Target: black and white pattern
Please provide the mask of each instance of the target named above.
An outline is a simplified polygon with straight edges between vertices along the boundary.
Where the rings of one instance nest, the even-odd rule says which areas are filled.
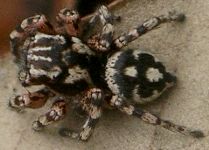
[[[127,50],[118,52],[117,52],[111,56],[108,60],[106,68],[106,80],[110,89],[114,94],[119,95],[123,98],[133,100],[136,102],[142,103],[150,101],[157,98],[159,96],[169,87],[175,84],[176,77],[167,72],[161,62],[157,61],[154,56],[145,52],[138,50]]]
[[[97,23],[98,18],[102,24],[102,29],[101,33],[95,34],[86,40],[83,37],[85,33],[80,32],[79,24],[81,19],[77,11],[66,9],[62,9],[56,18],[57,24],[54,28],[47,20],[44,15],[38,15],[25,19],[19,27],[10,34],[11,49],[20,68],[19,75],[19,79],[24,87],[36,85],[44,85],[43,89],[30,93],[18,95],[10,100],[9,106],[19,111],[25,108],[39,108],[44,105],[48,98],[54,97],[55,101],[50,109],[45,114],[40,116],[33,124],[33,129],[38,131],[49,125],[62,119],[66,115],[67,103],[72,96],[78,96],[76,100],[79,109],[85,112],[87,116],[85,123],[79,131],[73,131],[69,129],[62,128],[59,133],[63,136],[67,136],[85,141],[89,138],[99,119],[102,115],[102,111],[106,104],[119,110],[129,115],[134,116],[149,124],[160,126],[169,130],[192,136],[197,138],[204,137],[203,131],[193,130],[162,119],[144,110],[133,105],[137,103],[146,103],[155,99],[161,95],[166,90],[175,84],[176,77],[170,73],[166,71],[165,66],[151,54],[136,49],[120,50],[127,44],[163,23],[174,21],[183,21],[184,14],[172,13],[150,18],[141,25],[127,33],[123,34],[114,40],[114,30],[113,26],[114,20],[118,20],[119,17],[112,15],[105,6],[101,6],[87,25],[90,31]]]

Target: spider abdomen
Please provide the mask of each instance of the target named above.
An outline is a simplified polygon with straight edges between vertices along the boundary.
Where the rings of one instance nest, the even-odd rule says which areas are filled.
[[[144,103],[150,101],[160,96],[167,88],[171,86],[175,83],[176,77],[170,73],[166,71],[162,63],[157,60],[154,56],[146,52],[143,52],[139,50],[133,50],[129,49],[129,50],[117,52],[112,55],[108,60],[106,67],[105,75],[108,86],[115,95],[120,95],[126,99],[131,99],[135,101],[133,102]]]

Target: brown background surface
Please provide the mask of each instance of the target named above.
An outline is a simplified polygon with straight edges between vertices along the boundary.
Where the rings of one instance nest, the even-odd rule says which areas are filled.
[[[119,112],[109,110],[105,111],[91,139],[86,143],[79,142],[71,139],[60,137],[57,132],[59,128],[64,122],[59,123],[49,127],[43,132],[39,133],[32,131],[31,126],[32,121],[45,111],[50,103],[44,108],[36,110],[29,110],[25,113],[19,114],[8,109],[7,105],[9,97],[14,93],[14,88],[17,89],[16,93],[23,91],[16,79],[16,67],[12,62],[12,57],[7,53],[5,57],[0,59],[0,136],[0,149],[3,150],[89,150],[182,150],[209,150],[209,139],[208,135],[209,127],[209,71],[209,50],[209,0],[203,0],[133,0],[114,12],[121,15],[123,19],[121,23],[116,25],[117,34],[128,30],[153,15],[161,14],[173,9],[186,13],[187,18],[186,22],[182,24],[176,23],[166,24],[142,37],[128,46],[130,48],[141,48],[153,53],[172,71],[177,73],[178,81],[177,86],[165,94],[156,102],[151,105],[142,106],[164,118],[186,126],[202,129],[207,135],[204,139],[198,140],[175,133],[173,133],[161,128],[148,125],[136,118],[129,117]],[[0,28],[1,38],[5,39],[8,35],[3,28],[8,25],[8,28],[28,15],[23,11],[22,6],[18,0],[12,0],[15,5],[14,9],[9,10],[7,9],[11,2],[12,1],[1,1],[0,7],[4,9],[1,19],[4,18],[8,19],[10,25],[5,21],[1,21]],[[69,126],[76,126],[75,121],[70,121]],[[21,12],[15,10],[20,8]]]

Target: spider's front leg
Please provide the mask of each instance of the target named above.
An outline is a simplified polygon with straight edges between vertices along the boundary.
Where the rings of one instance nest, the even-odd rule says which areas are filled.
[[[10,99],[9,103],[9,107],[10,107],[15,110],[20,111],[24,110],[26,108],[33,108],[33,109],[42,107],[46,102],[49,97],[53,97],[55,94],[50,91],[49,89],[45,88],[42,89],[32,93],[22,94],[24,95],[18,95]]]
[[[155,17],[153,17],[149,19],[134,29],[131,30],[127,33],[125,33],[120,36],[113,41],[112,47],[115,49],[119,49],[125,46],[130,42],[131,42],[141,36],[147,33],[147,32],[152,30],[159,26],[160,24],[174,21],[181,22],[185,20],[185,15],[181,13],[178,13],[174,11],[170,12],[168,14]]]
[[[92,30],[93,29],[97,26],[97,22],[100,20],[103,26],[105,26],[107,22],[108,23],[113,23],[115,21],[120,21],[121,19],[121,17],[120,16],[116,16],[113,14],[111,14],[107,8],[108,7],[102,6],[94,13],[94,14],[90,19],[84,26],[83,29],[82,36],[84,36],[84,37],[89,35],[89,34]],[[82,17],[81,19],[83,19]]]
[[[101,6],[97,13],[96,14],[89,22],[90,23],[86,25],[86,29],[84,31],[84,34],[87,34],[85,33],[86,31],[90,31],[89,29],[96,25],[96,20],[99,18],[103,26],[102,32],[103,33],[94,35],[87,40],[87,45],[92,49],[99,52],[105,52],[111,49],[110,48],[110,47],[113,40],[114,29],[113,24],[114,20],[120,21],[120,17],[119,16],[115,16],[109,12],[109,11],[106,6]]]
[[[40,116],[37,120],[33,122],[32,126],[35,131],[39,131],[43,129],[44,127],[49,125],[62,119],[63,119],[66,113],[66,105],[67,105],[64,98],[62,97],[57,97],[51,108],[48,112],[43,115]]]
[[[188,128],[184,126],[178,125],[169,121],[164,120],[151,113],[139,108],[127,103],[123,99],[116,95],[112,97],[111,101],[111,105],[117,108],[121,111],[127,114],[128,115],[134,116],[139,118],[145,122],[149,124],[156,125],[160,126],[164,128],[174,132],[178,132],[185,135],[189,135],[196,138],[201,138],[205,136],[203,132],[200,130],[193,130]]]
[[[86,113],[87,111],[88,116],[86,121],[82,128],[80,132],[73,131],[69,129],[63,128],[60,130],[60,134],[63,136],[68,136],[72,138],[77,138],[84,141],[88,140],[92,133],[94,128],[95,128],[96,124],[101,116],[102,112],[102,107],[104,96],[103,92],[99,89],[95,88],[91,88],[87,93],[85,97],[81,100],[81,104],[82,108]]]

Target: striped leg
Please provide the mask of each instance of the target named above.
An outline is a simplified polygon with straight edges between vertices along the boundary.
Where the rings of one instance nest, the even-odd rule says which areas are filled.
[[[97,21],[100,19],[103,24],[103,27],[105,25],[105,22],[104,22],[106,20],[107,23],[108,18],[111,18],[112,21],[120,21],[121,18],[120,18],[120,16],[115,16],[116,15],[110,14],[108,11],[109,14],[112,16],[108,16],[108,18],[106,19],[104,18],[104,16],[102,16],[102,14],[100,14],[100,11],[97,11],[85,25],[84,29],[83,30],[82,36],[87,36],[92,31],[92,29],[94,29],[97,24]],[[105,6],[103,6],[99,9],[107,12],[108,10],[106,8]],[[102,18],[100,18],[100,15]],[[105,8],[106,10],[103,9]],[[104,7],[104,8],[101,8]]]
[[[43,129],[44,127],[49,125],[62,119],[63,119],[66,113],[66,103],[62,97],[58,97],[54,103],[53,104],[51,108],[46,114],[42,115],[38,118],[38,120],[33,122],[32,127],[35,131],[39,131]]]
[[[196,138],[200,138],[204,137],[204,133],[202,131],[198,130],[193,130],[186,127],[175,124],[169,121],[166,121],[154,115],[149,112],[142,110],[144,109],[136,108],[135,106],[128,104],[121,98],[117,96],[113,96],[111,100],[111,105],[116,107],[121,111],[129,115],[134,116],[139,118],[145,122],[149,124],[156,125],[160,126],[164,128],[174,132],[178,132],[185,135],[189,135]]]
[[[10,99],[9,104],[10,107],[18,111],[21,111],[26,108],[39,108],[43,106],[46,102],[48,98],[53,96],[56,95],[49,90],[50,89],[44,88],[42,89],[32,93],[22,94],[24,95],[18,95],[13,98]]]
[[[92,18],[87,26],[87,28],[88,29],[84,30],[84,34],[86,34],[85,31],[89,31],[89,28],[92,28],[96,23],[96,21],[99,17],[103,26],[102,33],[100,34],[93,35],[87,42],[88,46],[92,49],[96,50],[97,51],[102,51],[100,52],[108,51],[110,48],[111,44],[113,40],[113,32],[114,34],[113,21],[116,20],[120,20],[120,18],[119,16],[115,16],[111,14],[105,6],[101,6],[96,15]]]
[[[88,113],[88,117],[80,132],[73,131],[69,129],[63,128],[60,131],[60,135],[63,136],[68,136],[72,138],[76,138],[84,141],[88,140],[92,133],[94,128],[95,128],[96,124],[101,116],[102,110],[102,105],[104,96],[103,95],[102,91],[99,89],[93,88],[88,91],[86,96],[81,100],[83,110],[84,110]]]
[[[142,24],[137,27],[134,29],[133,29],[127,33],[125,33],[117,38],[118,39],[115,39],[112,46],[113,46],[113,48],[119,49],[125,46],[130,42],[131,42],[139,37],[143,35],[149,31],[153,30],[154,29],[158,26],[163,23],[174,21],[176,21],[181,22],[185,20],[185,15],[174,11],[172,12],[167,13],[169,14],[159,16],[157,17],[153,17],[149,19]]]
[[[125,0],[112,0],[112,2],[107,5],[108,9],[112,10],[116,7],[120,5],[120,6],[124,6],[122,5],[124,4],[130,1],[130,0],[129,1]],[[85,22],[91,19],[95,14],[96,13],[91,13],[93,14],[90,14],[81,18],[82,22]]]

